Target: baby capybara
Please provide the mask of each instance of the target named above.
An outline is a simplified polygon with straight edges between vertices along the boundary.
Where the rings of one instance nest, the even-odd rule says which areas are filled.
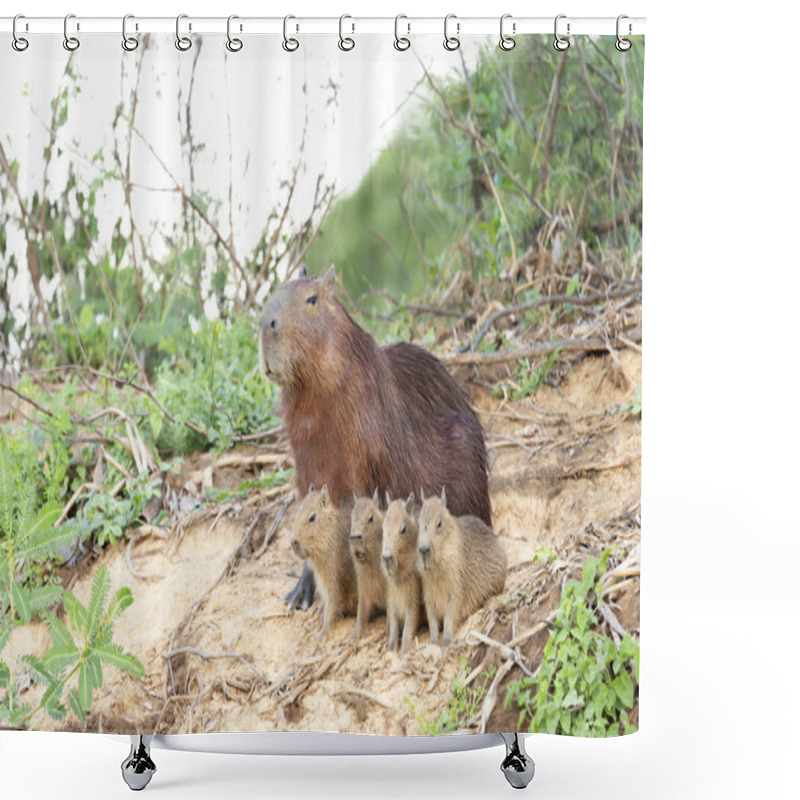
[[[347,510],[337,508],[331,501],[327,485],[317,492],[312,483],[298,510],[291,545],[296,555],[307,560],[313,571],[323,602],[323,622],[318,641],[322,640],[330,631],[331,623],[339,612],[351,613],[355,611],[357,602],[354,569],[349,550],[349,537],[350,515]]]
[[[382,533],[383,515],[379,503],[378,489],[371,498],[355,498],[355,503],[352,511],[349,543],[355,571],[358,594],[358,609],[355,629],[353,638],[357,639],[361,636],[362,627],[369,622],[369,616],[374,608],[386,609],[386,597],[387,593],[386,578],[381,566],[382,554]]]
[[[424,499],[419,518],[418,568],[421,575],[423,596],[432,644],[438,644],[439,621],[444,619],[442,644],[445,648],[452,641],[455,625],[481,607],[488,598],[503,591],[506,577],[506,555],[501,542],[481,520],[473,516],[455,516],[448,511],[446,494],[443,489],[441,496]]]
[[[281,409],[296,469],[295,482],[300,496],[307,492],[309,483],[326,484],[335,505],[351,495],[369,496],[374,488],[403,497],[420,488],[433,495],[446,487],[451,509],[458,515],[473,514],[491,524],[486,449],[481,425],[466,396],[441,363],[425,349],[404,342],[381,347],[372,336],[357,325],[334,294],[335,275],[332,267],[322,278],[309,278],[303,267],[298,278],[280,285],[267,301],[260,316],[258,341],[262,371],[281,388]],[[286,597],[290,604],[308,606],[313,599],[313,581],[307,568],[294,590]]]
[[[383,537],[382,566],[386,575],[387,583],[388,648],[393,651],[397,644],[399,626],[403,626],[401,654],[405,656],[415,635],[419,621],[421,594],[420,576],[417,570],[418,526],[413,514],[415,501],[413,493],[405,500],[391,501],[387,492],[387,508],[383,523]]]

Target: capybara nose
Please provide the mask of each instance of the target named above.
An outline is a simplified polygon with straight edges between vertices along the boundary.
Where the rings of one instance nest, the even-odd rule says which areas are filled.
[[[350,542],[354,543],[358,543],[362,541],[363,537],[361,534],[351,534],[349,538],[350,538]]]
[[[431,551],[431,549],[430,545],[421,545],[419,548],[419,553],[424,557],[430,555]]]
[[[394,556],[390,553],[383,553],[382,556],[383,561],[388,565],[392,563],[394,560]]]

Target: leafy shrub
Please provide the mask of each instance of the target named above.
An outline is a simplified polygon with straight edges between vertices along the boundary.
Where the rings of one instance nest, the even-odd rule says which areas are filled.
[[[46,687],[41,699],[35,707],[21,701],[8,665],[0,661],[0,689],[7,689],[0,705],[0,722],[15,727],[26,727],[37,713],[44,712],[56,720],[62,720],[68,711],[62,700],[65,692],[74,714],[83,723],[91,706],[93,695],[103,684],[103,663],[141,679],[145,669],[138,660],[113,641],[113,624],[134,600],[128,587],[121,587],[109,601],[110,579],[106,566],[100,565],[96,570],[88,606],[84,606],[71,592],[64,592],[64,606],[67,613],[67,625],[49,611],[43,613],[53,646],[40,658],[30,654],[23,655],[20,661],[33,682]],[[10,628],[0,632],[0,655],[8,640]]]
[[[598,618],[595,609],[600,593],[599,579],[604,571],[608,553],[607,549],[600,560],[590,557],[585,561],[581,580],[569,580],[565,587],[557,613],[555,624],[544,649],[542,664],[533,676],[509,684],[505,705],[514,702],[520,712],[519,723],[521,729],[527,721],[529,732],[560,733],[582,736],[610,736],[634,732],[637,728],[629,722],[629,713],[636,703],[639,669],[639,645],[628,633],[617,648],[614,641],[597,630]]]
[[[174,420],[168,420],[154,403],[145,401],[151,432],[158,448],[166,452],[184,453],[210,446],[221,449],[231,446],[231,437],[272,427],[278,423],[273,413],[274,389],[261,373],[258,362],[256,321],[244,315],[227,327],[224,322],[203,320],[197,333],[185,335],[173,358],[159,367],[156,374],[157,398]],[[202,434],[185,426],[187,422],[206,433]]]

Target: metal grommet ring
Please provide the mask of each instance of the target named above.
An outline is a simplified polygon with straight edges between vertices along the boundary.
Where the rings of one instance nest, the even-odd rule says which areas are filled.
[[[406,36],[402,38],[399,34],[399,21],[402,19],[407,19],[406,15],[402,14],[395,17],[395,34],[394,45],[395,49],[402,52],[408,50],[411,45],[410,39]],[[408,32],[410,33],[410,24],[407,23]]]
[[[23,52],[29,47],[29,40],[18,35],[17,28],[18,20],[26,18],[23,14],[14,15],[12,26],[12,48],[18,52]]]
[[[355,46],[355,42],[353,38],[343,36],[343,24],[345,19],[352,19],[351,15],[345,14],[339,18],[339,36],[338,47],[343,51],[351,51]],[[355,29],[355,24],[352,24],[353,33]]]
[[[298,39],[293,37],[288,37],[288,25],[289,21],[297,18],[291,14],[284,17],[283,28],[283,39],[282,46],[285,51],[290,52],[294,52],[299,48],[300,44]]]
[[[499,46],[502,50],[507,51],[513,50],[516,45],[515,39],[511,36],[506,36],[504,32],[504,24],[506,19],[512,18],[512,14],[503,14],[500,20],[500,35]],[[512,23],[512,34],[516,31],[515,23]]]
[[[64,19],[64,37],[63,46],[67,51],[74,52],[80,46],[80,42],[78,38],[69,35],[68,30],[68,21],[75,18],[75,14],[67,14]]]
[[[457,50],[460,46],[460,39],[456,36],[448,36],[448,24],[451,19],[457,19],[456,14],[448,14],[444,20],[444,40],[443,45],[446,50],[451,51]],[[457,25],[456,31],[458,34],[460,27],[459,22]]]
[[[623,19],[630,19],[625,15],[621,15],[617,18],[616,29],[616,34],[617,40],[615,44],[616,49],[621,52],[626,52],[631,49],[632,43],[630,39],[622,38],[620,34],[620,24]],[[630,35],[632,31],[632,27],[630,23],[628,25],[628,34]]]
[[[554,34],[555,38],[553,44],[554,48],[558,51],[562,52],[568,49],[570,45],[568,38],[560,37],[558,31],[558,24],[560,19],[567,19],[566,15],[562,14],[556,15],[554,26]],[[570,24],[568,21],[567,26],[567,34],[569,37],[570,31]]]
[[[122,41],[121,45],[123,49],[129,52],[136,50],[140,43],[136,37],[128,35],[127,30],[127,23],[129,19],[133,19],[135,15],[127,14],[123,17],[122,28]]]
[[[176,36],[175,45],[178,50],[182,51],[186,51],[190,49],[192,45],[192,40],[187,36],[183,36],[180,31],[180,24],[181,20],[187,18],[188,14],[179,14],[176,19]]]
[[[243,43],[241,39],[236,37],[231,37],[231,24],[234,19],[239,19],[238,15],[232,15],[228,17],[226,30],[227,36],[226,47],[228,51],[233,53],[238,52],[242,49]]]

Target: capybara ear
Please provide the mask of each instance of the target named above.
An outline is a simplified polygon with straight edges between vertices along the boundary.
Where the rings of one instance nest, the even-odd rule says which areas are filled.
[[[386,494],[386,500],[387,508],[391,503],[391,499],[389,491],[387,489]]]
[[[336,277],[335,271],[333,265],[331,265],[321,279],[321,285],[323,289],[327,291],[331,289],[335,283]]]
[[[313,483],[311,483],[308,488],[308,493],[314,493],[316,490],[315,484]]]
[[[353,498],[353,502],[356,503],[358,499],[357,495],[355,491],[353,491],[352,494]]]
[[[415,501],[415,497],[413,491],[408,497],[405,504],[406,510],[409,514],[412,512],[414,505]]]
[[[297,277],[300,278],[307,278],[308,274],[308,272],[306,264],[304,264],[306,263],[302,264],[298,272]]]
[[[323,485],[320,494],[320,499],[323,506],[327,505],[329,501],[329,494],[327,485]]]
[[[420,491],[421,502],[424,503],[425,501],[425,499],[424,488],[421,488]]]
[[[447,506],[446,499],[446,494],[445,487],[443,486],[440,499],[441,499],[442,504],[446,507]]]
[[[377,486],[374,491],[373,498],[372,497],[373,502],[377,505],[379,502],[379,490]]]

